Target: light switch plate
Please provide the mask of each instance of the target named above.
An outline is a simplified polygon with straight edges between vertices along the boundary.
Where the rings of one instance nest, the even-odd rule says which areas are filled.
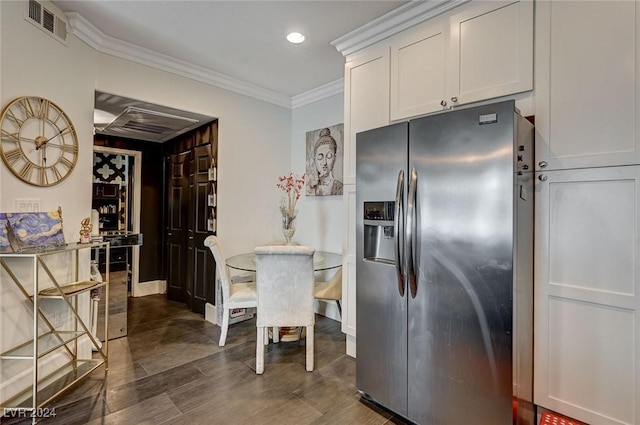
[[[19,198],[15,200],[15,212],[40,212],[40,199],[31,199]]]

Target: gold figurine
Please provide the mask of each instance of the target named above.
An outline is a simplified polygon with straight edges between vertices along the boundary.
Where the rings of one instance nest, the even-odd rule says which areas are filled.
[[[90,217],[85,217],[81,222],[81,227],[79,232],[80,234],[80,243],[89,243],[91,240],[92,225],[90,222]]]

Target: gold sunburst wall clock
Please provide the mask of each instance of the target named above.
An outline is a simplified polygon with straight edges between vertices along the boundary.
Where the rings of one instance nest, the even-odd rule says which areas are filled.
[[[4,109],[0,118],[1,137],[0,152],[3,161],[11,172],[22,181],[31,185],[45,187],[56,185],[68,177],[75,167],[78,159],[78,140],[76,131],[71,121],[67,115],[58,105],[47,99],[35,96],[26,96],[15,99]]]

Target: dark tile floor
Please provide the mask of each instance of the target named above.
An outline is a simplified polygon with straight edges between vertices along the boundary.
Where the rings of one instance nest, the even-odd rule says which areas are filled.
[[[340,323],[317,315],[315,346],[315,371],[305,372],[304,343],[292,342],[269,345],[265,354],[265,373],[261,376],[255,374],[255,320],[230,325],[226,347],[218,347],[219,328],[203,320],[202,316],[192,313],[181,303],[168,301],[163,294],[129,299],[129,335],[109,342],[109,370],[105,377],[103,369],[99,369],[48,407],[55,407],[56,417],[40,421],[45,425],[104,424],[190,424],[387,424],[404,422],[388,412],[361,399],[355,387],[355,359],[345,355],[345,337],[340,330]]]

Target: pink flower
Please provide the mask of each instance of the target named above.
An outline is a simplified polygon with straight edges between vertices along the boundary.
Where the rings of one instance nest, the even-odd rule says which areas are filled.
[[[278,182],[276,183],[276,187],[282,190],[286,194],[283,196],[281,209],[292,215],[294,211],[296,202],[300,197],[301,191],[304,186],[305,180],[305,174],[298,176],[292,173],[288,175],[278,177]]]

